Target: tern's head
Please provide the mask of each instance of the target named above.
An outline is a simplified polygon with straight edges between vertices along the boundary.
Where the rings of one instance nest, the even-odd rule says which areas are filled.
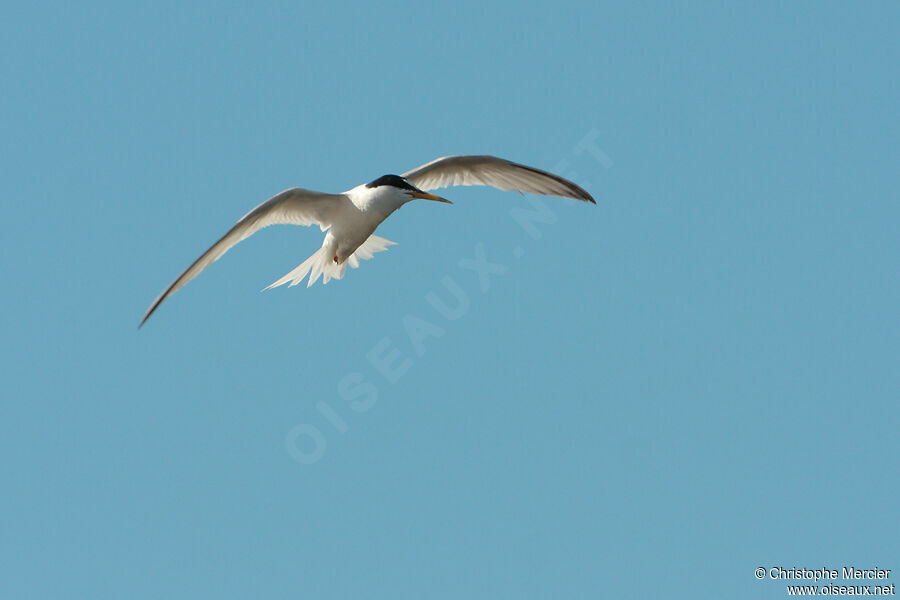
[[[395,189],[399,193],[404,194],[412,198],[416,198],[442,202],[447,203],[451,203],[450,201],[443,198],[421,190],[400,176],[389,174],[381,177],[365,185],[366,188],[379,188],[384,186]]]

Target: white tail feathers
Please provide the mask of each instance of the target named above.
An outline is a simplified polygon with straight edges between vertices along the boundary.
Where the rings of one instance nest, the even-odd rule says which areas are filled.
[[[298,284],[309,274],[307,286],[308,288],[322,275],[323,284],[327,284],[331,279],[343,279],[348,264],[353,268],[357,268],[362,260],[372,259],[375,253],[387,250],[389,246],[397,244],[394,242],[372,234],[363,244],[359,246],[345,262],[339,265],[335,263],[331,254],[325,246],[321,248],[297,267],[264,289],[266,290],[286,284],[292,287]]]

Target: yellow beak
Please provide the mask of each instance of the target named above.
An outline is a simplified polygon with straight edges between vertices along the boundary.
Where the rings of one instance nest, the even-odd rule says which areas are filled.
[[[410,195],[414,198],[423,199],[441,202],[445,203],[452,204],[452,202],[446,199],[426,192],[420,191],[413,191]]]

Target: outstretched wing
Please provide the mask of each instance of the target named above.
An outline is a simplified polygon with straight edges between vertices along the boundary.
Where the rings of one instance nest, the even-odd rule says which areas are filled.
[[[142,326],[163,301],[223,255],[232,247],[264,227],[277,224],[310,225],[317,224],[324,230],[330,227],[343,202],[347,200],[345,196],[338,194],[328,194],[295,188],[280,193],[259,205],[244,216],[219,240],[173,281],[151,305],[138,326]]]
[[[417,187],[425,191],[453,186],[485,185],[503,190],[564,197],[595,203],[591,195],[578,185],[559,176],[548,172],[495,157],[484,155],[460,155],[439,158],[405,173],[401,176]]]

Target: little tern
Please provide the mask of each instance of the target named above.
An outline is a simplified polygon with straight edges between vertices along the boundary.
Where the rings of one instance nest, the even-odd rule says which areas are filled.
[[[221,238],[169,285],[150,306],[140,323],[139,329],[164,300],[191,280],[235,245],[261,229],[271,225],[282,224],[310,226],[316,224],[326,234],[321,248],[296,268],[264,289],[288,284],[293,287],[309,275],[307,288],[321,276],[325,285],[331,279],[342,279],[348,265],[357,269],[360,260],[367,260],[396,243],[372,234],[376,228],[395,211],[415,198],[447,203],[451,202],[428,191],[453,186],[490,186],[502,190],[570,198],[596,204],[590,194],[576,184],[552,173],[492,156],[480,155],[459,155],[439,158],[400,175],[386,175],[339,194],[317,192],[299,188],[285,190],[259,205],[244,216]]]

